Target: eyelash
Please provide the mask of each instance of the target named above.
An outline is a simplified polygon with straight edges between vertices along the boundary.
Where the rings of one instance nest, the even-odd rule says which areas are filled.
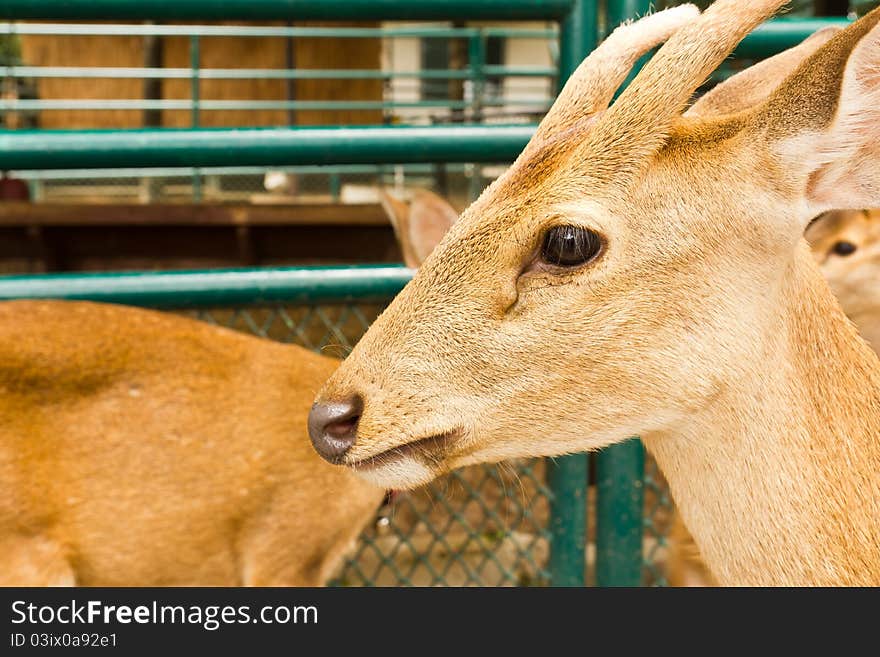
[[[562,269],[572,269],[589,263],[597,258],[604,249],[604,241],[601,235],[595,231],[585,227],[567,224],[550,227],[544,234],[542,239],[539,256],[542,263],[551,267]]]

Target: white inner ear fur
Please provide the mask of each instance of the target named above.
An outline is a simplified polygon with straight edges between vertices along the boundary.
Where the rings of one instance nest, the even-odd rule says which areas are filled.
[[[809,176],[806,192],[807,214],[811,217],[832,209],[880,206],[880,25],[860,40],[849,59],[844,74],[837,114],[828,130],[822,133],[802,134],[781,144],[782,153],[788,162],[805,162]]]

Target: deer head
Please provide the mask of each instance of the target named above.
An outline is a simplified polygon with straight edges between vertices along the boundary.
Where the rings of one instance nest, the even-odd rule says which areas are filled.
[[[317,397],[312,441],[336,444],[331,461],[350,466],[371,480],[390,487],[414,487],[452,468],[477,462],[596,449],[633,435],[674,433],[694,413],[712,406],[726,386],[750,373],[784,323],[798,289],[831,299],[802,236],[810,219],[828,208],[880,205],[880,35],[878,10],[836,35],[824,34],[788,56],[784,75],[751,92],[747,103],[723,103],[722,92],[684,116],[693,92],[751,30],[786,4],[781,0],[718,0],[701,15],[692,5],[672,8],[619,28],[577,69],[521,156],[462,215],[412,280],[375,323]],[[639,56],[666,42],[610,107],[609,102]]]
[[[844,210],[828,212],[815,220],[807,229],[806,238],[810,242],[816,259],[832,290],[846,313],[856,324],[861,334],[875,350],[880,350],[880,209],[866,210]]]

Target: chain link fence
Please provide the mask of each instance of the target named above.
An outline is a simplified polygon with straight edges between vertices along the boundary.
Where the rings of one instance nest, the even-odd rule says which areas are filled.
[[[547,566],[551,540],[548,528],[552,493],[546,483],[546,459],[524,459],[489,465],[478,465],[456,471],[418,490],[390,495],[331,583],[342,586],[538,586],[552,584]],[[344,357],[383,309],[383,304],[358,305],[330,304],[316,305],[226,308],[184,311],[198,319],[265,338],[297,344],[331,356]],[[643,584],[665,585],[666,538],[671,524],[672,504],[664,481],[653,462],[649,460],[645,475],[644,546]],[[594,556],[595,513],[588,513],[588,541],[585,567],[591,582]],[[588,496],[588,509],[593,505],[594,494],[591,486]]]

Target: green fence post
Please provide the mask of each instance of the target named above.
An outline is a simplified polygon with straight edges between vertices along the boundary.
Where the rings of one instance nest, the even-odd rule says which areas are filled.
[[[607,7],[607,17],[605,33],[607,34],[620,24],[627,20],[632,19],[646,15],[651,8],[652,2],[643,0],[608,0]]]
[[[471,121],[478,123],[483,122],[483,110],[487,86],[485,73],[487,44],[487,37],[481,29],[471,35],[468,41],[468,60],[472,81]],[[469,200],[475,200],[483,189],[482,176],[482,167],[476,162],[471,169],[468,182],[469,186]]]
[[[596,455],[597,488],[596,549],[596,585],[601,586],[639,586],[642,581],[643,557],[642,547],[644,502],[644,448],[637,438],[624,443],[607,448]],[[650,9],[651,2],[647,0],[609,0],[607,29],[609,33],[618,25],[627,19],[645,15]],[[635,76],[641,62],[635,68],[629,79]]]
[[[191,114],[191,128],[198,128],[200,125],[200,39],[198,35],[191,35],[190,40],[191,91],[191,99],[192,103]],[[192,190],[193,200],[197,202],[201,201],[201,173],[198,168],[194,168],[192,176]]]
[[[597,586],[639,586],[642,581],[643,560],[642,551],[644,503],[643,475],[644,471],[644,449],[639,439],[632,439],[624,443],[607,448],[597,454],[596,581]]]
[[[583,586],[585,582],[585,560],[587,508],[586,499],[588,468],[588,454],[576,454],[548,461],[548,485],[552,493],[549,530],[551,539],[548,567],[552,586]],[[560,66],[559,87],[561,87],[587,54],[595,48],[597,36],[597,0],[576,0],[569,14],[562,22],[560,36]]]
[[[485,81],[486,51],[486,37],[482,30],[470,36],[468,44],[468,52],[469,66],[473,85],[471,106],[472,112],[471,121],[479,124],[482,120],[482,116],[486,86]]]

